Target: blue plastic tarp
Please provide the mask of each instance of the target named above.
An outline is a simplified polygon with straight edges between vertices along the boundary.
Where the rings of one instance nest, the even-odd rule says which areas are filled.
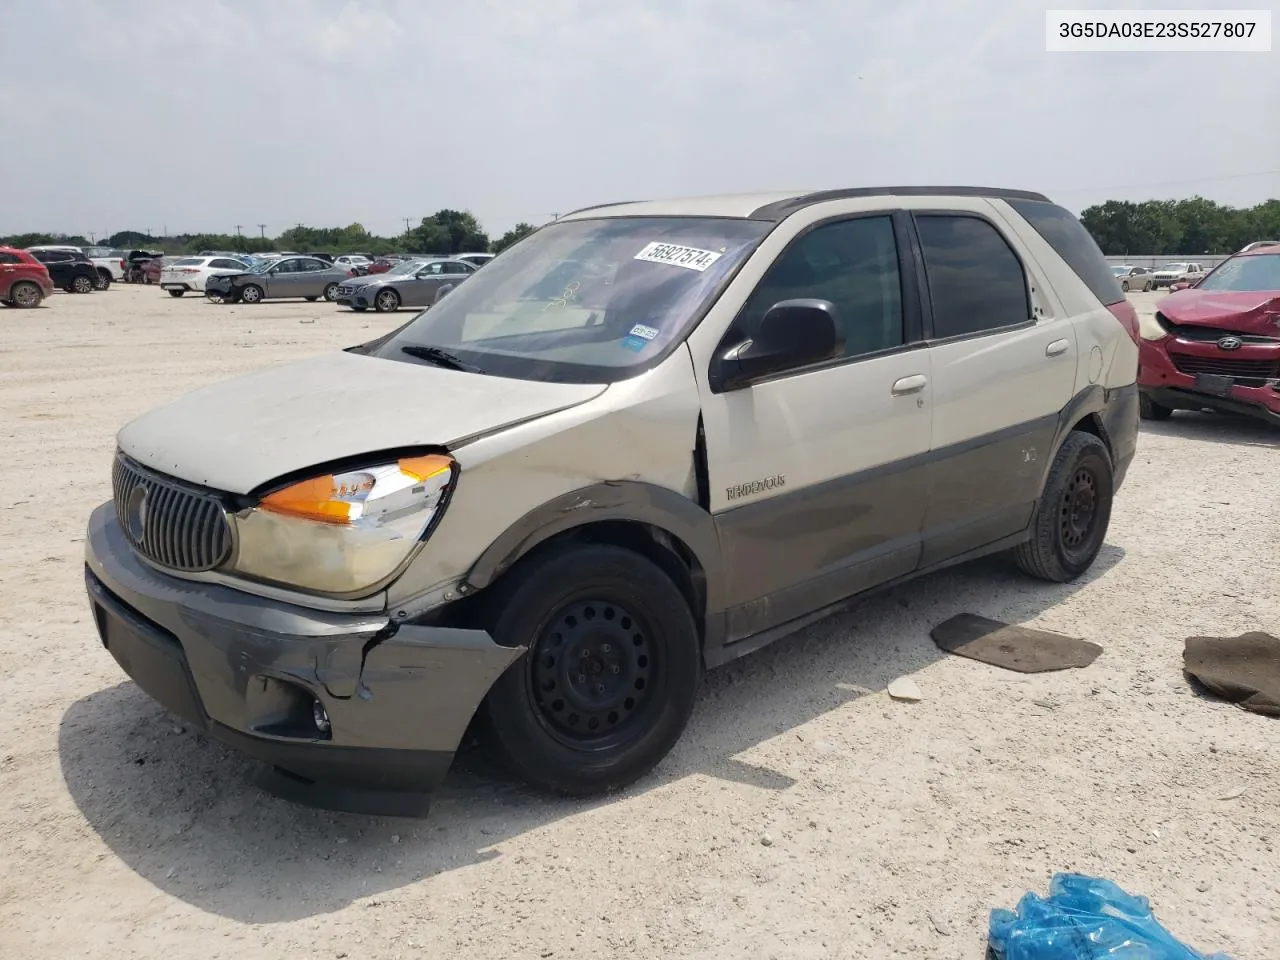
[[[1128,894],[1112,881],[1071,873],[1059,873],[1052,878],[1048,899],[1031,892],[1023,895],[1015,910],[993,909],[989,921],[989,948],[996,960],[1231,960],[1224,954],[1203,954],[1179,942],[1154,918],[1148,898]]]

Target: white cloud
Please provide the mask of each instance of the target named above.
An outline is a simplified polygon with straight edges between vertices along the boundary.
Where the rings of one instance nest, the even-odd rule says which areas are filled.
[[[136,1],[128,5],[46,0],[6,6],[0,50],[9,96],[0,97],[0,179],[24,183],[6,204],[0,233],[37,228],[79,231],[142,227],[226,231],[238,223],[361,223],[385,233],[443,206],[470,207],[495,234],[519,219],[542,221],[555,211],[603,200],[708,192],[900,182],[969,182],[1045,189],[1074,207],[1116,196],[1199,192],[1225,202],[1248,203],[1280,192],[1280,177],[1221,178],[1280,167],[1280,88],[1274,55],[1046,54],[1042,7],[985,0],[913,0],[885,6],[836,0],[656,0],[638,5],[575,0],[269,0]],[[1146,191],[1122,185],[1187,181]]]

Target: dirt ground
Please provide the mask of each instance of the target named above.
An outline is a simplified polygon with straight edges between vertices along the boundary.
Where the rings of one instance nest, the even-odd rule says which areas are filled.
[[[1190,944],[1245,960],[1274,959],[1280,922],[1280,760],[1277,722],[1193,694],[1180,672],[1184,637],[1280,629],[1280,497],[1276,497],[1280,432],[1251,422],[1187,413],[1145,428],[1102,555],[1085,581],[1057,587],[1030,581],[994,560],[916,581],[711,675],[683,741],[650,779],[608,801],[566,802],[530,795],[467,758],[426,821],[376,819],[297,808],[252,786],[249,763],[183,729],[129,683],[96,638],[82,583],[83,528],[91,508],[107,498],[114,432],[135,414],[212,380],[366,339],[393,327],[393,319],[304,303],[221,307],[139,286],[80,296],[57,294],[39,311],[0,310],[0,801],[0,957],[328,958],[439,957],[639,958],[982,957],[987,915],[1066,868],[1104,876],[1151,897],[1160,919]],[[929,628],[963,610],[1093,639],[1106,651],[1090,668],[1026,678],[938,652]],[[922,703],[890,701],[886,683],[909,674],[922,688]],[[1140,309],[1151,310],[1157,296],[1134,294]]]

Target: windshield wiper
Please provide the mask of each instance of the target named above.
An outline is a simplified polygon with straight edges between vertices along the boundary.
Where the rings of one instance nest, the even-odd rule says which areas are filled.
[[[425,360],[441,367],[466,372],[476,373],[480,372],[480,368],[474,365],[466,363],[454,355],[438,347],[411,344],[400,347],[401,351],[416,358]]]

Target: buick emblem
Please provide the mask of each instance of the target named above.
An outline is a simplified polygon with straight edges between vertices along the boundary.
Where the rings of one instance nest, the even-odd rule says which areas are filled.
[[[1224,351],[1233,351],[1239,349],[1242,345],[1242,340],[1234,336],[1227,336],[1217,340],[1217,346]]]
[[[126,515],[127,531],[131,539],[137,542],[141,542],[146,530],[148,515],[148,492],[145,486],[139,485],[130,494],[126,504]]]

